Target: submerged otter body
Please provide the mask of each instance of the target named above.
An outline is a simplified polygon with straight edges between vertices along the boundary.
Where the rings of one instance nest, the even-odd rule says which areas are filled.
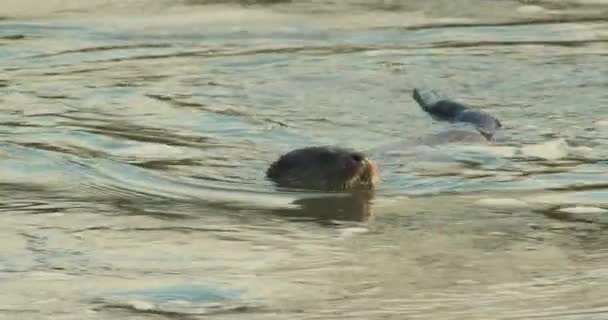
[[[446,121],[463,125],[469,125],[487,140],[492,141],[495,135],[502,127],[501,122],[492,115],[486,112],[478,110],[474,108],[459,102],[442,97],[436,91],[425,89],[414,89],[412,95],[414,99],[424,111],[431,115],[435,119],[441,121]],[[472,137],[471,134],[465,137],[462,130],[453,130],[459,132],[460,138],[466,141]],[[451,140],[458,141],[456,138]]]

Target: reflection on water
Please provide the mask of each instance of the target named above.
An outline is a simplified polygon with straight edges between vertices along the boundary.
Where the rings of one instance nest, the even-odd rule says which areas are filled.
[[[605,319],[608,315],[606,228],[608,224],[607,123],[608,7],[600,2],[494,1],[180,1],[134,0],[121,3],[94,0],[50,2],[8,0],[0,10],[0,243],[0,318],[109,319],[203,319],[211,316],[224,319],[382,319]],[[277,189],[263,177],[267,166],[286,150],[324,143],[366,150],[379,164],[382,183],[373,194],[319,193]],[[505,136],[490,145],[420,145],[421,141],[436,141],[447,127],[422,112],[410,96],[413,87],[429,87],[498,116],[505,128]]]

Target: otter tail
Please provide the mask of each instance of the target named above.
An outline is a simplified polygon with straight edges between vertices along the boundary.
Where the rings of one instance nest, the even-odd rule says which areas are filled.
[[[415,88],[413,91],[413,97],[423,110],[437,120],[446,121],[455,121],[461,112],[468,108],[468,107],[462,104],[442,97],[435,91],[427,89],[419,89]]]
[[[428,89],[422,89],[414,88],[413,93],[413,99],[427,112],[431,112],[428,110],[431,110],[433,105],[442,100],[440,95],[436,92],[432,90]]]

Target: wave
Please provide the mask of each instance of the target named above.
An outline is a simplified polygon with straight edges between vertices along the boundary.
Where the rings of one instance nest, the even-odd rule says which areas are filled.
[[[412,13],[426,17],[447,17],[468,20],[467,23],[484,23],[484,21],[501,21],[498,23],[509,23],[523,19],[527,21],[554,21],[586,19],[606,20],[608,16],[608,3],[597,1],[580,1],[570,0],[560,1],[558,6],[554,1],[525,1],[443,0],[430,2],[426,1],[396,0],[307,0],[303,1],[283,0],[130,0],[123,1],[113,0],[50,0],[42,2],[35,0],[4,0],[0,12],[0,21],[7,19],[40,18],[55,16],[78,16],[114,14],[123,15],[159,14],[200,13],[216,19],[218,13],[233,14],[236,9],[258,9],[291,14],[375,14],[390,13],[395,14]],[[405,21],[411,17],[400,17]]]

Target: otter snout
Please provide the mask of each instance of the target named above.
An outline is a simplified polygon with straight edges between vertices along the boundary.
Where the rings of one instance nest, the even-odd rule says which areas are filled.
[[[365,165],[365,169],[363,175],[364,180],[368,181],[368,182],[372,187],[376,185],[379,181],[380,180],[378,167],[375,161],[365,157],[364,161]]]

